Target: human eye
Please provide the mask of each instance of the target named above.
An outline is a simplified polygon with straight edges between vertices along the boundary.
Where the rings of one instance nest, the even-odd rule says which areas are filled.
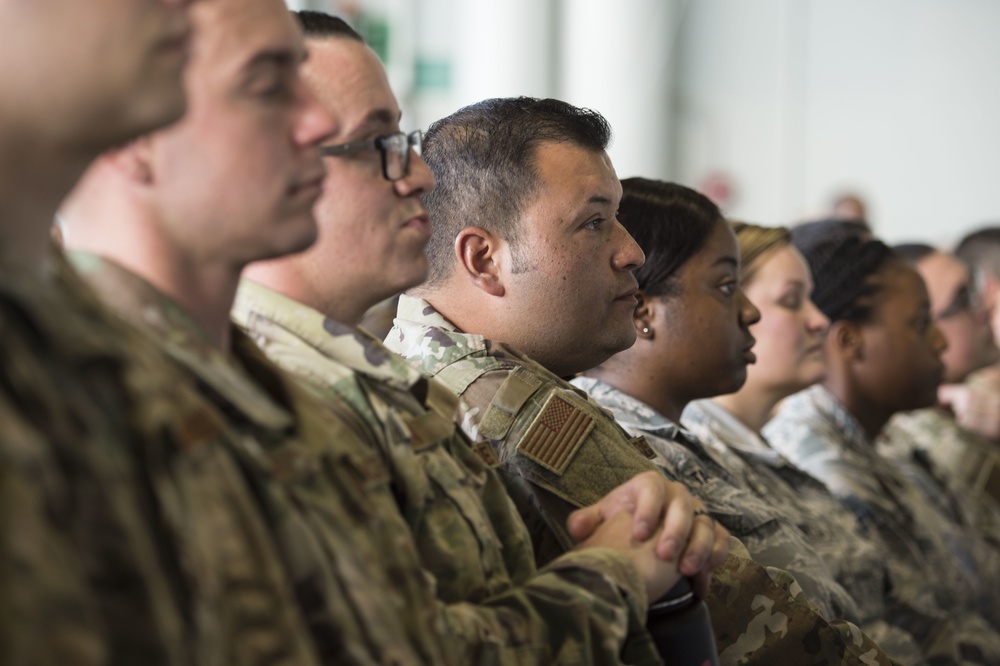
[[[582,228],[595,231],[600,230],[604,223],[606,219],[600,217],[596,217],[586,222],[582,225]]]
[[[275,70],[254,78],[249,85],[248,92],[254,97],[266,102],[282,102],[293,98],[293,83],[290,76],[284,76]]]
[[[728,297],[733,296],[740,285],[737,280],[732,278],[728,278],[719,285],[719,288],[722,293]]]
[[[796,311],[802,307],[804,301],[801,293],[796,291],[794,292],[786,293],[779,299],[778,304],[782,307],[789,310]]]

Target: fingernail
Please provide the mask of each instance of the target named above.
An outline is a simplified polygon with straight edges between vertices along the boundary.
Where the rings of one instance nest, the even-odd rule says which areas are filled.
[[[678,553],[678,544],[677,540],[671,538],[666,540],[663,545],[662,557],[667,561],[673,561],[676,557]]]
[[[639,538],[644,539],[648,538],[651,533],[651,526],[648,520],[640,520],[636,523],[638,530]]]
[[[688,575],[693,575],[701,570],[703,562],[701,557],[694,555],[688,555],[684,560],[682,566],[688,570],[684,572]]]

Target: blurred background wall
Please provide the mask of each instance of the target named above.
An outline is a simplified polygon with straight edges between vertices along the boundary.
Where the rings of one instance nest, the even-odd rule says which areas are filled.
[[[383,58],[404,109],[404,129],[422,127],[464,105],[488,97],[515,95],[553,96],[603,112],[616,131],[611,153],[620,177],[638,175],[675,180],[707,192],[733,217],[768,224],[786,224],[826,214],[835,194],[849,192],[862,198],[877,232],[891,242],[918,239],[947,244],[974,227],[1000,221],[1000,4],[997,0],[367,0],[288,0],[289,7],[318,9],[341,15],[358,28]]]

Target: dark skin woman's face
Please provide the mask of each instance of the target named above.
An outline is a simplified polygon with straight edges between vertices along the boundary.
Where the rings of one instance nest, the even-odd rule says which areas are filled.
[[[900,261],[893,261],[872,277],[881,287],[873,298],[874,311],[871,320],[859,328],[863,346],[854,367],[856,383],[865,398],[894,412],[930,406],[936,402],[936,391],[945,370],[940,356],[946,345],[944,337],[932,321],[928,293],[923,281],[917,272]]]
[[[737,242],[729,225],[718,221],[703,248],[684,263],[674,275],[671,295],[654,297],[661,302],[655,327],[664,365],[661,371],[674,391],[686,401],[735,391],[745,382],[747,364],[755,361],[750,349],[755,340],[747,329],[759,319],[759,312],[748,300],[739,286],[739,254]]]

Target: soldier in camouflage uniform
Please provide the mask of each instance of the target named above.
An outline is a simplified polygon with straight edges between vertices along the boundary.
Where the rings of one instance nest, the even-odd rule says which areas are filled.
[[[777,416],[763,429],[768,441],[792,462],[821,481],[877,534],[899,597],[928,610],[940,609],[949,616],[962,657],[982,664],[997,660],[996,632],[980,613],[993,617],[995,600],[986,578],[981,581],[975,553],[983,546],[980,539],[957,526],[938,502],[932,500],[892,464],[876,453],[873,440],[894,411],[932,402],[941,367],[938,355],[944,340],[929,319],[927,297],[919,276],[877,240],[814,233],[816,226],[794,231],[793,240],[809,261],[816,285],[814,300],[833,322],[827,342],[828,375],[824,383],[786,399]],[[880,387],[861,404],[845,386],[865,383],[844,378],[860,363],[867,381],[882,376]],[[841,401],[850,400],[860,415],[853,414]],[[889,343],[893,353],[883,350]]]
[[[227,655],[226,663],[383,663],[432,664],[451,662],[438,635],[442,621],[434,607],[432,586],[418,565],[403,523],[382,515],[393,508],[382,463],[357,441],[350,428],[309,402],[309,396],[270,367],[246,337],[228,337],[228,302],[218,312],[232,357],[221,351],[204,318],[198,323],[173,300],[138,275],[143,271],[182,277],[176,298],[204,315],[210,300],[204,264],[183,252],[186,239],[205,249],[222,229],[237,252],[247,252],[247,242],[222,225],[194,227],[187,236],[174,227],[162,236],[142,233],[166,211],[174,223],[190,211],[177,209],[207,193],[188,182],[178,183],[178,171],[188,176],[198,153],[188,141],[212,153],[214,161],[268,149],[269,166],[253,185],[265,193],[248,205],[266,207],[263,198],[274,192],[280,219],[299,239],[281,239],[301,247],[311,241],[315,232],[310,210],[322,171],[314,147],[333,125],[297,76],[297,65],[304,50],[300,34],[280,0],[206,0],[191,9],[198,32],[196,55],[187,77],[191,110],[182,122],[96,161],[63,209],[69,239],[94,250],[107,243],[109,255],[122,250],[122,263],[138,262],[134,272],[117,263],[82,254],[73,259],[106,301],[171,356],[187,381],[193,380],[218,417],[216,421],[196,420],[186,425],[197,435],[219,430],[264,516],[254,533],[271,548],[284,576],[283,594],[293,603],[298,629],[246,635],[243,651]],[[242,605],[231,610],[264,619],[281,597],[243,590]],[[221,541],[219,561],[230,566],[259,566],[254,558],[272,555],[245,552],[243,545]],[[141,173],[154,174],[156,205],[122,184]],[[304,650],[291,651],[293,636],[307,636]],[[230,185],[253,178],[229,169]],[[234,294],[240,266],[233,263],[229,277]],[[228,623],[229,617],[208,615],[205,619]],[[259,91],[281,90],[278,100]],[[215,510],[229,510],[220,496]],[[228,131],[216,131],[219,118]],[[247,234],[261,234],[260,224]],[[204,206],[206,215],[220,211]]]
[[[591,366],[628,343],[635,284],[629,273],[643,257],[613,217],[621,190],[604,152],[607,134],[595,141],[590,133],[600,116],[556,101],[523,99],[487,100],[432,126],[425,151],[439,187],[424,197],[435,223],[430,249],[430,282],[416,291],[429,299],[401,296],[396,326],[385,342],[460,395],[457,421],[473,441],[489,441],[501,460],[509,490],[524,513],[541,557],[556,555],[570,541],[563,526],[565,516],[636,471],[652,469],[654,453],[642,438],[629,437],[608,415],[560,377]],[[709,603],[720,654],[727,663],[888,663],[888,658],[855,625],[826,621],[810,607],[796,582],[785,572],[759,566],[738,543],[722,569],[713,578]],[[505,343],[490,339],[504,310],[520,322],[521,330],[505,332],[548,362],[543,365]],[[532,238],[510,246],[503,224],[532,225],[519,233]],[[510,292],[520,279],[546,294],[532,303],[530,294]],[[493,296],[513,295],[512,305],[474,293],[478,288]],[[579,243],[588,249],[577,259],[565,250]],[[613,279],[599,257],[611,264]]]
[[[320,394],[349,405],[358,422],[389,467],[392,486],[427,569],[436,576],[438,598],[449,604],[464,603],[492,633],[491,646],[501,663],[552,663],[570,655],[569,647],[614,661],[620,649],[616,635],[625,628],[616,617],[604,627],[595,615],[590,621],[600,644],[573,627],[580,622],[570,617],[593,592],[571,589],[570,576],[592,591],[606,586],[606,575],[591,566],[606,559],[605,572],[621,569],[618,558],[588,550],[569,553],[539,574],[527,531],[495,470],[496,456],[484,442],[475,451],[453,421],[458,399],[439,382],[429,379],[355,325],[363,312],[387,295],[419,282],[425,273],[426,214],[418,197],[433,187],[433,179],[421,158],[407,146],[380,154],[371,143],[371,155],[362,169],[344,156],[329,159],[324,196],[316,206],[321,239],[307,252],[291,257],[252,265],[245,271],[232,316],[277,364],[306,380]],[[405,142],[399,131],[399,110],[378,58],[342,20],[314,12],[301,12],[311,54],[303,74],[341,127],[329,142],[336,145],[357,136],[359,126]],[[641,633],[629,642],[621,659],[629,663],[658,661]],[[548,601],[553,594],[575,602],[559,608]],[[385,116],[380,124],[369,119]]]
[[[110,319],[49,245],[49,227],[58,204],[96,153],[177,119],[185,107],[181,77],[186,55],[187,2],[141,1],[0,3],[0,51],[8,62],[29,62],[31,68],[11,67],[2,78],[3,177],[0,312],[0,431],[3,529],[0,540],[0,664],[147,664],[318,663],[281,567],[245,484],[215,436],[220,419],[143,340]]]
[[[987,311],[978,294],[969,268],[954,256],[924,244],[913,243],[894,246],[894,250],[904,258],[921,274],[928,288],[932,317],[949,344],[942,356],[945,385],[939,388],[938,397],[945,404],[895,415],[878,445],[882,454],[905,462],[905,469],[917,472],[916,482],[930,485],[933,492],[951,495],[968,523],[976,526],[996,541],[998,535],[996,523],[1000,518],[1000,509],[989,489],[1000,486],[1000,475],[997,471],[998,449],[974,430],[961,426],[977,411],[993,412],[998,399],[996,386],[963,385],[971,374],[988,367],[996,361],[998,353],[989,324]],[[987,405],[980,406],[975,403],[987,400]]]
[[[315,144],[329,135],[333,122],[296,76],[303,48],[290,16],[278,0],[206,0],[195,11],[204,30],[189,78],[193,111],[182,123],[97,161],[64,209],[69,245],[105,255],[74,253],[75,265],[112,307],[161,346],[226,417],[226,427],[239,438],[233,450],[259,497],[323,663],[511,663],[521,657],[581,663],[616,663],[632,620],[644,611],[649,593],[670,584],[668,566],[656,564],[652,540],[627,557],[596,546],[555,564],[539,577],[538,588],[504,595],[491,588],[481,608],[465,603],[442,604],[435,599],[434,581],[421,566],[417,548],[395,503],[393,482],[377,452],[366,441],[367,427],[342,400],[326,395],[322,403],[271,365],[246,336],[232,329],[228,316],[244,263],[306,247],[317,235],[311,209],[321,179]],[[631,520],[624,514],[598,527],[586,543],[591,546],[631,540]],[[192,145],[211,151],[216,162],[201,166]],[[248,173],[218,167],[228,159],[253,165]],[[283,91],[279,98],[258,95],[259,88]],[[277,68],[257,69],[274,52]],[[433,438],[434,422],[427,418],[425,435]],[[241,101],[235,110],[229,106],[230,93]],[[234,200],[220,194],[223,190],[240,193]],[[519,609],[530,598],[531,610]]]

